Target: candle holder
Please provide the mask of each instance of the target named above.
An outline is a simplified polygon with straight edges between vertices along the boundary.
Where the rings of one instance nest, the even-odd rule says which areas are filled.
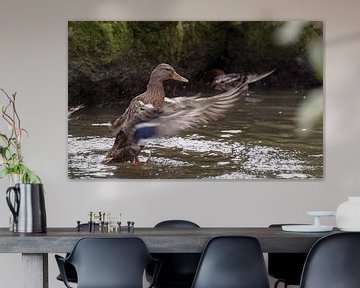
[[[283,231],[292,232],[329,232],[333,230],[333,226],[321,225],[320,222],[320,217],[333,216],[337,214],[333,211],[309,211],[306,213],[310,216],[314,217],[314,221],[312,225],[307,224],[301,225],[282,225],[282,229]]]

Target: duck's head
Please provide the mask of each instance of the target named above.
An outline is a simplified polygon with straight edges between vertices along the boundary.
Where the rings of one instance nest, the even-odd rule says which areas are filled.
[[[154,80],[155,79],[161,81],[170,80],[170,79],[182,82],[187,82],[189,81],[185,78],[179,75],[171,65],[163,63],[164,64],[160,64],[155,67],[151,74],[150,79]]]

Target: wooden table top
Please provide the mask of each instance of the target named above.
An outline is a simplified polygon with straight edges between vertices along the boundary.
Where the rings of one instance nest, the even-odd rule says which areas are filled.
[[[78,233],[76,228],[48,228],[48,233],[30,233],[24,234],[9,232],[7,228],[0,228],[0,253],[61,253],[70,252],[79,239],[85,237],[139,237],[145,242],[150,252],[155,253],[201,253],[209,239],[216,236],[227,235],[236,235],[251,236],[258,239],[262,248],[263,252],[308,252],[314,243],[323,236],[340,232],[336,229],[329,233],[305,233],[283,232],[280,227],[270,228],[246,228],[241,227],[227,228],[135,228],[133,232],[128,232],[126,227],[120,232],[103,233],[98,231],[94,232],[82,231]]]

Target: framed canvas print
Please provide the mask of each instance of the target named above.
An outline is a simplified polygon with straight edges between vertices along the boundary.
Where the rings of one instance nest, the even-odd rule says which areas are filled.
[[[70,21],[68,25],[68,178],[73,179],[104,178],[139,179],[317,179],[323,177],[323,25],[320,21],[112,21]]]

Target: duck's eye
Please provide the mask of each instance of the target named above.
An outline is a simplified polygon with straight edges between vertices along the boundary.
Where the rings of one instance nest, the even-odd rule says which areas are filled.
[[[171,68],[165,68],[165,70],[169,71],[173,71],[172,70]]]

